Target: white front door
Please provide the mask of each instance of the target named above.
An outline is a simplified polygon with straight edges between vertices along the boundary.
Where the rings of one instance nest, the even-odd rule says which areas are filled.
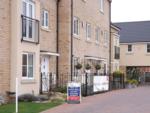
[[[42,81],[42,90],[43,92],[47,92],[49,89],[49,57],[47,56],[42,56],[41,61],[41,67],[42,79],[41,77]]]

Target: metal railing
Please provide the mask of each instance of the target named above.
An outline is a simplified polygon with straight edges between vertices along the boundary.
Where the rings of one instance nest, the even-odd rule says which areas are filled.
[[[39,21],[35,19],[25,16],[21,15],[22,23],[22,37],[21,41],[24,41],[38,44],[39,42]]]

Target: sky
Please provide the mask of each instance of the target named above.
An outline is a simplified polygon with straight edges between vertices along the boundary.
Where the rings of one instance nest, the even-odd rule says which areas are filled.
[[[112,15],[111,13],[112,22],[122,22],[137,21],[142,21],[149,20],[150,22],[150,0],[112,0]]]

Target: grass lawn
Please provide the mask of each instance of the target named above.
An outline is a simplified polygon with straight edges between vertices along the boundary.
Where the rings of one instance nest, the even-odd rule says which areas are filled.
[[[19,105],[19,113],[38,113],[45,110],[59,105],[63,103],[65,101],[60,100],[56,100],[48,103],[39,103],[25,102],[20,102]],[[15,104],[6,104],[8,105],[4,105],[0,106],[0,113],[15,113]]]

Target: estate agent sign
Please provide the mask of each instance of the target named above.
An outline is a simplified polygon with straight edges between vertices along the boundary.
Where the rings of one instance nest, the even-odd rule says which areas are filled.
[[[69,84],[68,82],[67,89],[67,100],[69,104],[77,104],[81,102],[81,83],[75,82],[70,82]]]
[[[93,84],[94,82],[93,87],[93,91],[96,92],[108,91],[109,89],[109,77],[107,76],[94,76],[94,79]]]

